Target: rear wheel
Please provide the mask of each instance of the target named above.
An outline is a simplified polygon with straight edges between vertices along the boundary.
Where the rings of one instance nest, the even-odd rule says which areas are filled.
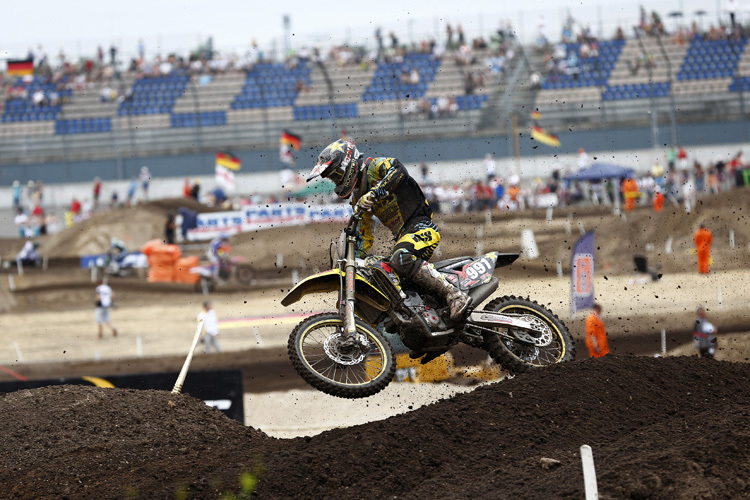
[[[358,338],[353,347],[344,343],[347,337],[341,318],[337,313],[322,313],[305,319],[291,333],[288,343],[288,352],[293,365],[302,378],[313,387],[323,392],[334,396],[353,399],[367,397],[377,393],[387,386],[392,379],[395,371],[395,365],[390,344],[380,333],[369,325],[358,319],[356,323]]]
[[[256,277],[256,272],[250,265],[246,264],[235,264],[235,278],[237,282],[243,285],[251,285],[255,281]]]
[[[485,348],[494,360],[505,369],[513,373],[521,372],[531,368],[545,366],[575,359],[575,347],[570,333],[562,321],[554,314],[536,302],[512,296],[508,296],[492,300],[485,309],[519,317],[539,326],[539,333],[520,332],[516,336],[510,329],[499,327],[493,328],[498,334],[485,333]],[[523,341],[516,337],[527,337]]]

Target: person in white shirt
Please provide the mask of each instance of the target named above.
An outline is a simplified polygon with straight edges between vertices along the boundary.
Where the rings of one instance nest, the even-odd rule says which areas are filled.
[[[496,175],[497,166],[492,154],[488,152],[485,156],[484,164],[486,172],[487,179],[487,183],[492,182]]]
[[[203,329],[206,334],[202,337],[201,341],[204,345],[204,353],[208,353],[212,350],[216,352],[220,352],[220,347],[218,341],[219,328],[218,321],[215,311],[213,310],[211,302],[207,301],[203,303],[203,311],[197,315],[197,321],[203,320]]]
[[[111,331],[113,336],[117,336],[117,331],[110,321],[110,310],[113,304],[114,294],[111,288],[101,279],[96,289],[96,319],[98,330],[98,338],[103,339],[103,325],[106,325]]]

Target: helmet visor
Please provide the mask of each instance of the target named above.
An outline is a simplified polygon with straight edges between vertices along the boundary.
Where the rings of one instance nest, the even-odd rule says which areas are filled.
[[[321,176],[324,171],[330,166],[331,162],[320,163],[316,164],[313,169],[308,176],[306,180],[308,182],[314,179],[319,176]]]

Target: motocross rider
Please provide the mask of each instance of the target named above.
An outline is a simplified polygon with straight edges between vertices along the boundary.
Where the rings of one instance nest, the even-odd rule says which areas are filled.
[[[363,259],[373,243],[371,220],[373,215],[392,231],[396,242],[389,260],[391,267],[402,281],[408,281],[428,292],[434,293],[444,299],[450,306],[450,320],[457,321],[462,318],[471,304],[472,299],[450,283],[428,262],[440,240],[438,229],[432,220],[432,211],[419,185],[409,174],[403,164],[396,158],[364,158],[352,141],[340,139],[328,145],[320,154],[317,162],[307,180],[321,176],[336,183],[335,193],[342,199],[352,196],[351,203],[355,211],[364,214],[359,227],[356,256]]]
[[[219,279],[219,275],[223,261],[228,260],[230,250],[229,237],[223,233],[211,240],[207,253],[207,257],[211,265],[213,275],[215,279]]]

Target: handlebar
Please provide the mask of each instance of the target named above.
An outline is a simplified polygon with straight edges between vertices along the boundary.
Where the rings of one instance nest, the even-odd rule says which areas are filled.
[[[346,227],[344,231],[347,236],[352,236],[356,233],[356,229],[358,224],[362,219],[361,213],[355,211],[350,217]]]

